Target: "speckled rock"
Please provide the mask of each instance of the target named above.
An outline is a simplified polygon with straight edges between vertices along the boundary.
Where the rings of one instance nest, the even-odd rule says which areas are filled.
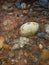
[[[39,28],[39,24],[35,22],[28,22],[24,24],[20,27],[20,34],[23,36],[33,35],[37,32]]]
[[[23,47],[25,44],[29,44],[29,38],[23,37],[21,37],[17,39],[12,42],[15,43],[12,48],[12,49],[16,49],[23,48]]]

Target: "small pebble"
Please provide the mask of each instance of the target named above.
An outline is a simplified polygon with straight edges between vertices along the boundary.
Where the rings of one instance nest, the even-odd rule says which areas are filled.
[[[44,38],[45,37],[45,33],[44,32],[40,32],[36,35],[40,38]]]
[[[32,10],[34,9],[30,8],[30,12],[34,11]]]
[[[11,3],[6,2],[6,5],[9,9],[11,7]]]
[[[26,3],[21,3],[21,8],[24,9],[26,8]]]
[[[7,10],[9,8],[5,5],[2,5],[2,9]]]
[[[19,0],[18,0],[15,2],[15,6],[18,8],[21,8],[21,5]]]
[[[15,60],[13,59],[12,58],[11,63],[13,65],[15,64]]]
[[[13,10],[13,7],[9,8],[6,10],[9,12],[13,12],[14,8]]]
[[[46,24],[45,27],[45,32],[49,34],[49,24]]]
[[[8,40],[7,38],[6,43],[9,44],[11,40],[9,38]]]
[[[42,49],[43,49],[43,45],[41,44],[39,44],[39,48]]]
[[[19,49],[19,47],[20,49],[19,44],[14,44],[12,48],[14,50]]]
[[[28,10],[23,10],[23,14],[27,14],[28,12]]]

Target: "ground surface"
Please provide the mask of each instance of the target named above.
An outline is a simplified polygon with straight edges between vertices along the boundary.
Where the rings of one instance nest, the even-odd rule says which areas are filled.
[[[39,23],[40,27],[39,31],[36,33],[41,32],[44,32],[45,34],[45,25],[46,23],[49,24],[49,10],[44,8],[41,8],[39,4],[38,5],[38,1],[36,4],[36,2],[28,9],[23,10],[25,9],[19,9],[14,6],[12,2],[11,5],[12,3],[13,8],[12,12],[8,11],[9,10],[5,10],[2,8],[2,4],[0,7],[0,36],[3,36],[5,40],[4,45],[2,49],[0,49],[0,65],[45,65],[49,65],[49,55],[46,54],[49,54],[49,49],[48,51],[49,47],[48,48],[49,44],[49,36],[46,32],[45,38],[40,38],[36,35],[38,34],[36,34],[33,36],[28,36],[28,37],[30,41],[29,45],[26,45],[22,48],[17,49],[15,50],[11,50],[12,46],[13,46],[13,42],[12,41],[17,38],[20,37],[19,30],[20,27],[23,23],[28,22],[34,22],[32,21]],[[38,46],[41,44],[43,47],[42,48]],[[8,20],[8,23],[4,21],[7,20]],[[2,64],[1,63],[2,61]]]

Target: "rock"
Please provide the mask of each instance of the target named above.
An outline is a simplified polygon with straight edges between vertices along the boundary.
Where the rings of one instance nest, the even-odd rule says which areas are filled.
[[[45,60],[49,59],[49,50],[45,49],[43,49],[41,55],[41,59]]]
[[[41,44],[39,44],[39,48],[42,49],[43,49],[43,45]]]
[[[8,44],[12,41],[9,39],[7,39],[6,42]]]
[[[48,8],[48,0],[39,0],[39,4],[44,7],[47,8]]]
[[[5,10],[9,9],[8,8],[6,5],[2,5],[2,9]]]
[[[23,14],[28,14],[28,10],[23,10]]]
[[[29,44],[29,38],[23,37],[19,37],[21,38],[15,39],[16,40],[12,43],[15,43],[12,48],[12,49],[16,49],[23,48],[25,44]]]
[[[2,9],[8,11],[8,12],[12,12],[13,11],[13,7],[8,6],[5,4],[6,5],[2,5]]]
[[[9,8],[6,10],[9,12],[13,12],[14,8],[13,10],[13,7]]]
[[[25,44],[29,44],[29,38],[24,37],[20,37],[20,41],[19,44],[21,48],[24,47]]]
[[[11,62],[12,65],[15,65],[15,59],[12,59]]]
[[[5,3],[8,8],[10,8],[12,6],[11,3],[7,2]]]
[[[8,15],[12,16],[13,14],[13,12],[9,12]]]
[[[3,47],[4,43],[4,39],[1,35],[0,37],[0,49]]]
[[[26,36],[33,35],[37,32],[39,28],[39,24],[35,22],[28,22],[24,24],[20,27],[20,33],[22,36]]]
[[[15,5],[17,8],[21,8],[20,0],[17,0],[15,3]]]
[[[27,3],[21,3],[21,8],[24,9],[27,7],[26,4]]]
[[[49,24],[46,24],[45,27],[45,32],[49,34]]]
[[[44,38],[45,37],[45,33],[44,32],[40,32],[36,35],[40,38]]]
[[[34,9],[30,8],[30,12],[34,11],[32,10]]]
[[[18,49],[19,49],[19,44],[14,44],[12,48],[13,50]]]

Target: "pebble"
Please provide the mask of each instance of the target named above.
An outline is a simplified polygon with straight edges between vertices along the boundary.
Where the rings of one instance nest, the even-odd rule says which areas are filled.
[[[2,9],[7,10],[9,8],[5,5],[2,5]]]
[[[12,48],[14,50],[19,49],[19,44],[14,44]]]
[[[13,15],[13,12],[9,12],[8,15],[11,15],[9,16]]]
[[[9,12],[13,12],[14,8],[13,10],[13,7],[9,8],[6,10]]]
[[[12,12],[13,11],[13,7],[8,8],[8,6],[6,5],[2,5],[2,9],[7,11]]]
[[[26,36],[33,35],[37,32],[39,28],[39,24],[35,22],[28,22],[24,24],[20,27],[20,33],[22,36]]]
[[[4,37],[0,36],[0,50],[3,46],[4,44]]]
[[[7,3],[5,3],[8,8],[12,7],[11,6],[11,3],[5,2]]]
[[[49,34],[49,24],[46,24],[45,27],[45,32]]]
[[[17,39],[13,42],[15,43],[12,48],[12,49],[16,49],[23,48],[25,44],[29,44],[29,38],[23,37],[21,37]]]
[[[30,12],[34,11],[32,10],[34,9],[30,8]]]
[[[11,63],[13,65],[15,65],[15,60],[13,59],[12,58]]]
[[[28,10],[23,10],[23,14],[28,14]]]
[[[9,38],[8,40],[7,38],[6,43],[9,44],[11,40]]]
[[[40,38],[44,38],[45,37],[45,33],[44,32],[40,32],[36,35]]]
[[[24,9],[26,8],[26,3],[21,3],[21,8]]]
[[[48,6],[48,0],[39,0],[39,4],[44,7],[47,8]]]
[[[21,8],[21,5],[19,0],[18,0],[15,2],[15,6],[18,8]]]
[[[42,49],[43,49],[43,45],[41,44],[39,44],[39,48]]]
[[[41,55],[41,59],[45,60],[49,59],[49,50],[47,49],[43,49]]]

